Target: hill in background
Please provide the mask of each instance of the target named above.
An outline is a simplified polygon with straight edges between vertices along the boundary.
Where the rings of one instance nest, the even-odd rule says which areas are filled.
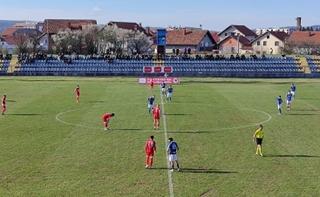
[[[1,33],[7,28],[17,23],[22,22],[24,21],[18,21],[4,20],[0,20],[0,33]]]

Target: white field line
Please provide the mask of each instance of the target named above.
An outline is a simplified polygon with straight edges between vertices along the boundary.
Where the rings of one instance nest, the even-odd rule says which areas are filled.
[[[168,175],[168,179],[169,195],[170,197],[174,197],[173,185],[172,174],[170,170],[169,171],[170,167],[169,160],[167,152],[167,147],[168,145],[167,140],[168,142],[167,125],[165,111],[163,99],[163,96],[161,90],[160,91],[161,103],[161,107],[163,122],[164,133],[165,143],[165,151],[167,162],[167,166],[168,170],[167,171]]]

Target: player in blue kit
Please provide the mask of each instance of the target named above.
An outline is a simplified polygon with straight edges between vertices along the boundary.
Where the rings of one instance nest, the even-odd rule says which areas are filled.
[[[177,151],[179,150],[178,144],[173,140],[174,139],[170,137],[168,140],[169,140],[169,143],[167,147],[167,152],[169,156],[168,157],[170,163],[170,167],[171,167],[170,171],[173,171],[174,169],[174,163],[176,163],[177,169],[179,171],[180,171],[180,167],[178,161],[177,155]]]
[[[282,96],[278,96],[276,99],[277,109],[278,107],[279,115],[283,114],[282,113],[282,109],[281,111],[283,101],[281,97]]]
[[[293,97],[292,100],[295,98],[296,91],[296,87],[294,83],[292,83],[290,88],[292,96]]]
[[[153,96],[148,97],[147,101],[147,105],[149,114],[150,114],[153,107],[154,107],[155,98],[154,94]]]
[[[166,84],[164,81],[162,84],[161,82],[160,88],[161,86],[161,91],[164,97],[165,95],[166,97]]]
[[[170,85],[167,90],[167,101],[170,101],[171,103],[172,99],[173,91],[173,87]]]
[[[286,96],[287,111],[290,111],[291,109],[291,105],[293,97],[293,95],[290,90],[289,90]]]

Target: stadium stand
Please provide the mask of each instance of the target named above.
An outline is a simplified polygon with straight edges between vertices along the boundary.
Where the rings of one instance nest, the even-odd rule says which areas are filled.
[[[6,75],[9,67],[10,65],[10,60],[1,60],[0,58],[0,75]]]
[[[318,57],[309,57],[307,58],[308,62],[308,63],[310,67],[312,73],[318,73],[319,75],[320,71],[320,58]]]
[[[261,58],[255,58],[241,59],[237,58],[209,59],[205,59],[201,58],[197,59],[167,58],[161,65],[168,66],[172,66],[174,71],[170,76],[203,76],[226,77],[270,77],[275,78],[282,77],[286,78],[293,77],[306,77],[303,69],[293,57],[265,57]],[[22,62],[21,66],[13,72],[16,75],[46,75],[69,76],[143,76],[143,66],[154,66],[159,64],[151,59],[102,59],[80,59],[66,59],[60,60],[56,58],[50,58],[48,59],[35,59]]]

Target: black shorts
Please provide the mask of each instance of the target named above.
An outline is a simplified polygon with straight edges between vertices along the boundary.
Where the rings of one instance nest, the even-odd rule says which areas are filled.
[[[256,141],[257,145],[262,145],[262,143],[263,139],[261,138],[256,138]]]

